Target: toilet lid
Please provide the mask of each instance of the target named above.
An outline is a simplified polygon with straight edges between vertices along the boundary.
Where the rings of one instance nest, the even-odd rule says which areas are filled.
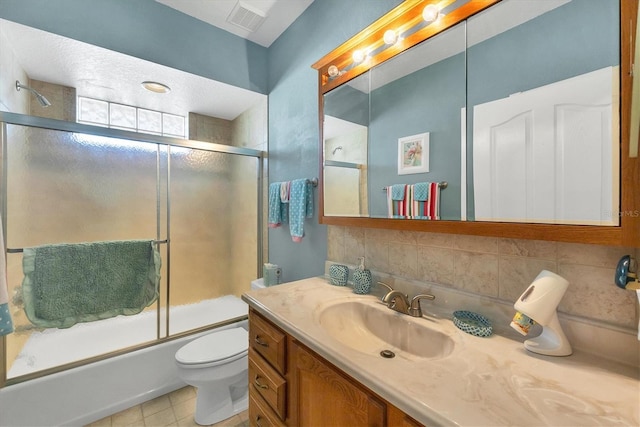
[[[201,364],[224,360],[247,352],[248,348],[248,332],[244,329],[239,327],[212,333],[199,338],[187,344],[177,351],[175,357],[178,362],[184,364]]]

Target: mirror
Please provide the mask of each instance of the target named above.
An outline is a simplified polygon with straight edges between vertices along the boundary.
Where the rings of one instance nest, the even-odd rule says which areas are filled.
[[[618,226],[619,194],[619,165],[620,117],[619,110],[620,74],[619,5],[613,1],[583,0],[538,2],[505,1],[468,20],[467,43],[467,112],[468,218],[483,221],[554,223]]]
[[[384,189],[400,184],[413,185],[421,182],[448,183],[437,191],[440,220],[594,225],[619,226],[620,140],[620,4],[595,0],[551,0],[543,2],[503,1],[396,56],[324,94],[324,216],[367,216],[371,218],[424,218],[423,212],[395,212],[395,202]],[[419,167],[402,165],[414,145],[420,148]]]
[[[330,212],[335,215],[354,217],[367,216],[369,211],[368,196],[368,161],[369,89],[369,73],[365,73],[325,95],[324,124],[324,181],[323,192],[325,212]]]

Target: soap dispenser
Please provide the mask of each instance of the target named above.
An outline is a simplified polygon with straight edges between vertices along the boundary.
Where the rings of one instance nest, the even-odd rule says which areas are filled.
[[[372,278],[370,270],[365,268],[364,257],[359,257],[360,262],[359,267],[354,270],[353,279],[354,285],[353,292],[357,294],[367,294],[370,292],[372,284]]]

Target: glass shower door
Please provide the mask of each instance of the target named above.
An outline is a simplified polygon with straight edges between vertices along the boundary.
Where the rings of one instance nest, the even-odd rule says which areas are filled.
[[[169,336],[246,315],[247,311],[246,305],[239,298],[242,293],[250,288],[250,281],[256,278],[257,265],[258,205],[257,183],[259,170],[258,165],[259,158],[190,148],[171,147],[170,162],[171,173],[169,188],[171,236],[170,251],[171,255]]]
[[[122,139],[14,125],[7,125],[5,153],[5,208],[8,286],[10,295],[19,294],[23,279],[21,248],[50,244],[142,239],[155,241],[158,230],[158,174],[159,150],[158,145]],[[157,308],[154,303],[138,316],[123,316],[87,323],[79,323],[67,329],[39,329],[33,326],[26,317],[17,299],[10,306],[16,332],[7,337],[7,377],[11,378],[70,363],[155,340],[157,336]]]

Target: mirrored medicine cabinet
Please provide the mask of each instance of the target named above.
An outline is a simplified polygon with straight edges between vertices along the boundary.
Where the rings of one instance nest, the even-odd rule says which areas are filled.
[[[639,135],[630,137],[631,92],[638,0],[558,0],[527,2],[515,0],[485,0],[455,1],[407,0],[315,63],[319,78],[319,107],[321,175],[320,222],[324,224],[630,246],[640,246],[640,166],[634,150]],[[437,217],[413,200],[414,212],[396,211],[390,188],[399,185],[412,185],[424,182],[438,183],[430,188],[429,199],[437,202]]]

